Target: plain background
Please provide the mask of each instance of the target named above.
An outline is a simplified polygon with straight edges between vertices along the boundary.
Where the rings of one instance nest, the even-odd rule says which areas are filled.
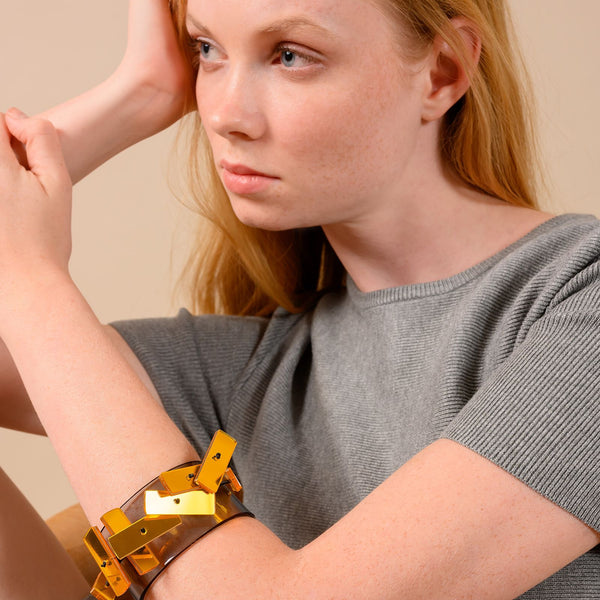
[[[109,322],[117,319],[173,315],[182,302],[173,295],[174,283],[182,266],[191,214],[173,198],[166,181],[175,127],[121,154],[76,186],[73,222],[74,249],[70,272],[101,320]],[[600,93],[599,72],[600,53],[596,41],[600,12],[599,0],[511,0],[514,18],[536,87],[544,152],[548,169],[550,195],[541,202],[553,212],[582,212],[600,214],[596,185],[600,166]],[[76,0],[4,0],[0,15],[0,112],[14,105],[32,115],[79,93],[101,81],[117,65],[125,45],[127,3],[123,0],[86,1]],[[44,518],[77,501],[47,439],[0,429],[0,465],[18,484]]]

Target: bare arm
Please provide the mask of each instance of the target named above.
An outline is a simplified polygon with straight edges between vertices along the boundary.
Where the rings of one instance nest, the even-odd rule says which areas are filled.
[[[435,442],[404,465],[336,524],[303,549],[292,553],[261,524],[241,519],[226,525],[207,537],[168,569],[157,583],[150,598],[194,598],[198,589],[214,598],[232,597],[237,589],[244,589],[246,598],[310,598],[314,600],[512,600],[599,543],[600,535],[484,458],[451,441],[441,440]]]
[[[66,165],[73,183],[77,182],[106,161],[131,145],[156,133],[170,125],[182,116],[192,91],[191,76],[175,35],[167,0],[130,0],[129,12],[128,44],[123,60],[115,72],[103,83],[75,98],[44,112],[40,116],[51,121],[57,129]],[[36,434],[46,434],[31,403],[10,353],[1,339],[0,341],[0,426]],[[108,333],[154,392],[152,385],[136,358],[114,330],[110,329]],[[13,145],[17,148],[18,142],[13,139]]]
[[[191,72],[178,43],[167,0],[130,0],[127,50],[117,70],[105,81],[81,95],[38,115],[51,121],[58,131],[63,154],[72,182],[77,182],[109,159],[130,146],[161,131],[179,119],[190,106],[189,101],[194,97]]]
[[[6,428],[33,434],[47,435],[31,401],[12,357],[5,344],[0,339],[0,387],[2,400],[0,402],[0,427]],[[152,397],[160,404],[160,399],[152,382],[139,360],[117,331],[110,326],[106,325],[104,330],[108,338],[144,384]]]

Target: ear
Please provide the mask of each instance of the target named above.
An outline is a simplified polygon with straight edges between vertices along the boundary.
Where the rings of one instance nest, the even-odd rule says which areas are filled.
[[[465,52],[463,59],[438,35],[434,39],[429,57],[428,82],[425,92],[422,115],[423,121],[434,121],[441,117],[464,95],[470,86],[472,73],[476,70],[481,52],[481,37],[472,22],[462,16],[451,19],[451,24],[462,39]]]

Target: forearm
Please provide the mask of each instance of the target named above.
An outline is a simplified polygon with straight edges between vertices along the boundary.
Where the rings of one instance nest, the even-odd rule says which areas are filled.
[[[256,519],[241,517],[232,520],[214,530],[195,544],[168,567],[150,589],[147,600],[168,600],[172,598],[187,600],[204,597],[220,600],[239,598],[246,600],[292,600],[302,598],[334,598],[323,589],[323,596],[310,585],[311,571],[302,567],[300,552],[292,550],[284,544],[265,526]]]
[[[128,42],[124,57],[115,72],[105,81],[91,90],[40,115],[50,120],[58,130],[65,159],[73,184],[120,151],[162,130],[176,121],[193,106],[193,72],[175,31],[168,2],[164,0],[129,0]]]
[[[44,112],[40,116],[51,121],[58,131],[62,149],[72,182],[76,183],[102,164],[125,149],[167,127],[181,116],[181,100],[171,95],[157,90],[149,86],[140,85],[116,72],[109,78],[94,88],[73,99]]]
[[[80,500],[90,520],[96,523],[101,514],[118,505],[158,473],[185,461],[198,458],[195,452],[122,357],[81,295],[67,276],[61,273],[45,273],[43,280],[34,276],[4,296],[5,304],[19,307],[17,312],[2,314],[2,332],[21,373],[26,388]]]
[[[6,305],[19,307],[13,312],[0,311],[1,329],[20,369],[26,387],[83,507],[92,523],[97,523],[103,513],[122,504],[129,496],[161,472],[198,456],[122,357],[81,295],[64,273],[45,272],[42,277],[33,276],[5,294]],[[296,555],[262,524],[252,518],[240,517],[213,531],[189,552],[195,569],[189,570],[187,561],[181,564],[187,573],[183,578],[179,567],[170,575],[171,566],[165,571],[149,598],[192,597],[198,589],[217,598],[234,597],[242,585],[253,598],[277,598],[284,585],[288,586],[293,579]]]

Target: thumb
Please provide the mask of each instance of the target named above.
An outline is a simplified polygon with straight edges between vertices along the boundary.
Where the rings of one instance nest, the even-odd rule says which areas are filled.
[[[24,113],[12,107],[5,115],[6,126],[13,137],[24,145],[29,169],[40,181],[44,187],[49,184],[68,181],[70,184],[70,179],[66,167],[58,134],[51,122],[40,118],[29,118]]]

